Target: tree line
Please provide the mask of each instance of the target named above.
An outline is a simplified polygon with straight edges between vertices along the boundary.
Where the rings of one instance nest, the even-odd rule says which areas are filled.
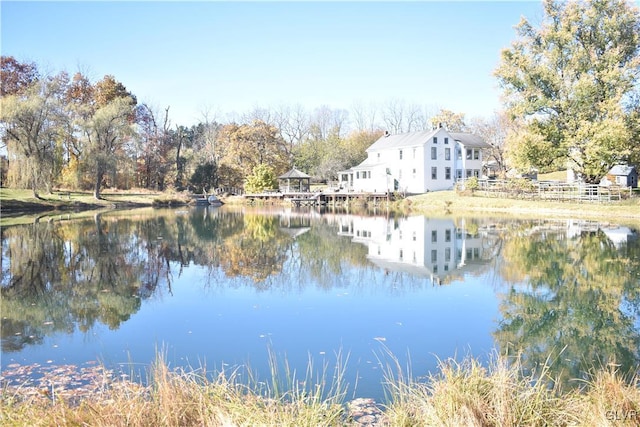
[[[425,108],[395,99],[380,107],[355,105],[353,112],[323,106],[309,111],[299,105],[286,105],[270,108],[259,108],[226,121],[203,112],[203,119],[194,126],[172,124],[170,107],[160,109],[141,101],[111,74],[94,83],[81,72],[71,75],[65,71],[52,75],[42,75],[34,62],[22,62],[11,56],[2,56],[1,61],[2,84],[0,117],[3,141],[9,157],[8,168],[3,175],[3,184],[23,188],[31,188],[36,198],[41,191],[51,191],[54,187],[89,190],[98,198],[105,187],[124,189],[136,188],[208,191],[218,188],[267,187],[277,185],[276,177],[294,166],[321,182],[336,179],[337,172],[358,164],[366,158],[366,149],[388,129],[396,133],[428,129],[435,123],[445,121],[456,131],[466,128],[463,114],[441,109],[434,114]]]
[[[511,168],[544,172],[569,168],[585,182],[596,183],[616,164],[640,164],[640,11],[626,0],[594,0],[566,2],[544,1],[544,16],[537,28],[524,18],[516,27],[516,40],[502,53],[495,75],[503,92],[504,110],[490,113],[488,118],[466,119],[464,113],[420,106],[395,99],[380,105],[354,104],[350,111],[322,106],[310,111],[297,104],[257,109],[225,121],[205,114],[196,126],[172,125],[169,107],[160,110],[141,101],[111,74],[94,83],[82,73],[41,75],[36,64],[2,56],[0,128],[10,163],[2,175],[3,184],[31,188],[37,198],[39,191],[57,186],[76,189],[92,189],[97,199],[105,186],[114,188],[187,189],[205,191],[221,187],[267,188],[277,185],[276,177],[294,165],[320,182],[335,179],[338,173],[366,159],[366,149],[386,131],[394,134],[428,129],[441,122],[451,131],[468,131],[480,135],[491,147],[483,158],[493,162],[499,176]]]

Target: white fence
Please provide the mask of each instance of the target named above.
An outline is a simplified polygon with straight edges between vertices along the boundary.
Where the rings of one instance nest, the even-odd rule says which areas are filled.
[[[592,184],[559,182],[551,181],[533,181],[521,179],[513,180],[477,180],[476,192],[491,197],[502,197],[524,199],[589,202],[603,202],[618,201],[630,197],[632,193],[631,187],[611,186],[603,186]],[[463,180],[456,183],[456,188],[464,190],[471,186],[469,180]]]

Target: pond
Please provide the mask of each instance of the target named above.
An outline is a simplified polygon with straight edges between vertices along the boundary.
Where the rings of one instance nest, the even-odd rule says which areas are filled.
[[[496,354],[520,355],[528,370],[546,362],[563,382],[585,377],[587,371],[612,363],[631,373],[640,363],[640,242],[638,230],[616,224],[564,219],[518,220],[514,219],[402,216],[379,213],[364,214],[299,208],[223,206],[219,208],[145,209],[103,212],[77,219],[62,215],[24,225],[2,227],[2,371],[5,381],[20,381],[11,375],[18,367],[99,364],[142,377],[159,352],[171,367],[206,368],[208,372],[235,369],[239,375],[268,379],[271,357],[294,370],[302,380],[308,367],[315,371],[342,365],[350,397],[370,397],[384,401],[384,375],[387,365],[397,363],[417,378],[436,372],[439,360],[472,356],[484,361]]]

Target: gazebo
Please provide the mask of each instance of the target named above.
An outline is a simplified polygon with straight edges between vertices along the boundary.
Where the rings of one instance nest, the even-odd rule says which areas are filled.
[[[278,177],[279,183],[279,187],[280,191],[285,193],[294,192],[308,192],[310,188],[310,176],[298,170],[294,166],[294,168],[282,175]]]

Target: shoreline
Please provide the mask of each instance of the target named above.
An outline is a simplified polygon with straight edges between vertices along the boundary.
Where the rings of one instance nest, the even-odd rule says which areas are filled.
[[[606,203],[586,202],[582,203],[498,198],[474,194],[460,194],[453,191],[443,191],[415,195],[396,201],[385,207],[393,212],[444,216],[483,215],[487,214],[534,218],[547,217],[572,217],[599,220],[640,222],[640,197],[636,196],[625,200]],[[44,196],[39,200],[34,198],[29,190],[10,190],[2,188],[0,192],[0,216],[13,217],[32,214],[65,213],[104,209],[108,210],[150,207],[173,207],[193,205],[193,200],[186,193],[158,192],[150,192],[141,190],[105,192],[102,200],[96,200],[88,192],[57,192]],[[226,198],[220,197],[224,203],[233,205],[244,204],[245,200],[240,195]]]

